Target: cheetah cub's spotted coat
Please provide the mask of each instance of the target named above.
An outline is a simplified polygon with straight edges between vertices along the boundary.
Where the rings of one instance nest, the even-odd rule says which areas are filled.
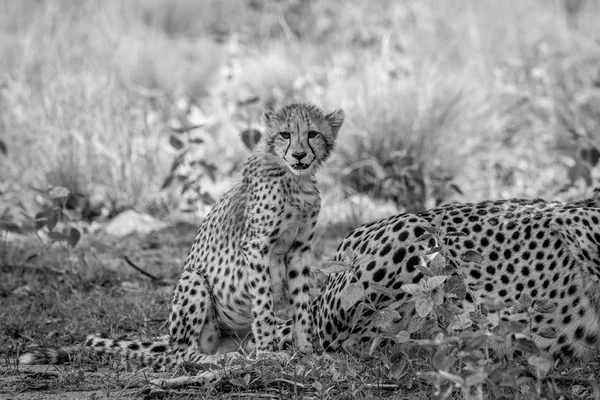
[[[266,132],[257,143],[253,153],[244,164],[242,180],[222,198],[200,226],[184,266],[173,296],[169,320],[169,339],[160,342],[122,341],[89,336],[83,346],[100,354],[117,354],[140,361],[143,365],[168,366],[185,362],[198,362],[206,355],[215,354],[222,337],[245,337],[251,330],[259,352],[277,350],[275,307],[287,299],[293,311],[291,324],[295,348],[303,353],[311,352],[311,322],[309,312],[309,260],[314,230],[320,208],[320,197],[314,172],[330,155],[344,118],[342,109],[326,115],[312,104],[291,104],[274,113],[268,111],[264,117],[267,127]],[[54,354],[47,352],[29,353],[20,358],[23,363],[53,362]]]

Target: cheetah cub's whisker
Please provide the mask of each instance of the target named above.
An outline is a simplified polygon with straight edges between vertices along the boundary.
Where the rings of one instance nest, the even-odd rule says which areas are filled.
[[[169,338],[162,341],[127,341],[88,336],[83,346],[99,354],[113,354],[136,360],[145,365],[170,366],[186,362],[198,362],[217,351],[222,338],[233,337],[245,338],[252,331],[258,352],[278,350],[275,309],[288,300],[292,310],[291,329],[295,350],[305,353],[312,352],[309,307],[309,264],[314,230],[320,208],[320,197],[315,176],[317,169],[330,156],[344,118],[342,109],[326,114],[312,104],[291,104],[275,112],[265,112],[266,133],[259,139],[252,154],[245,162],[241,181],[222,197],[200,226],[173,294],[169,319]],[[61,360],[60,349],[44,349],[32,350],[20,358],[21,363],[51,363]]]

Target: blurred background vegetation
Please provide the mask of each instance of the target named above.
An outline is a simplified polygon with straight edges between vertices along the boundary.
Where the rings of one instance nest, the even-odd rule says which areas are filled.
[[[347,116],[334,158],[319,174],[324,200],[321,224],[355,224],[400,210],[415,211],[446,202],[518,197],[574,198],[586,194],[599,176],[600,143],[600,5],[598,0],[447,1],[387,0],[132,0],[128,1],[54,0],[0,0],[0,215],[16,222],[39,211],[43,201],[36,190],[61,185],[78,195],[72,199],[85,220],[106,219],[129,207],[164,219],[183,211],[201,217],[216,198],[229,188],[248,153],[241,135],[262,129],[260,117],[262,107],[278,107],[290,101],[311,101],[326,109],[343,108]]]

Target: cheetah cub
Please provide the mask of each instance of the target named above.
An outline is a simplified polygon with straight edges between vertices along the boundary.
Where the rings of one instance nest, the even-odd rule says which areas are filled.
[[[265,112],[264,119],[267,129],[256,145],[252,154],[245,162],[241,181],[222,197],[200,226],[173,294],[169,319],[169,336],[167,340],[154,342],[111,340],[93,336],[87,338],[84,347],[100,354],[118,354],[146,365],[170,366],[187,362],[200,362],[204,356],[214,354],[222,340],[228,337],[244,337],[252,332],[258,352],[277,350],[275,308],[288,301],[291,306],[293,342],[297,351],[311,353],[311,321],[309,313],[309,263],[314,230],[320,208],[320,196],[314,174],[331,153],[344,118],[342,109],[326,114],[312,104],[291,104],[276,112]],[[61,357],[50,350],[31,352],[20,357],[22,363],[52,362]]]

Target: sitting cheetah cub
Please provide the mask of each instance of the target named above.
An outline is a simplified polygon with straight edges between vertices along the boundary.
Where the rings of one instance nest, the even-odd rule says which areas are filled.
[[[331,153],[344,118],[342,109],[326,114],[311,104],[291,104],[276,112],[266,112],[264,118],[267,129],[256,145],[252,155],[245,162],[241,181],[222,197],[200,226],[173,294],[169,319],[169,336],[167,340],[152,342],[113,340],[89,335],[83,347],[100,354],[115,354],[137,360],[144,365],[171,366],[185,362],[200,362],[205,355],[215,354],[222,338],[238,336],[242,338],[252,331],[258,352],[277,350],[275,306],[288,300],[292,310],[292,327],[294,347],[303,354],[311,352],[311,322],[309,312],[309,263],[314,229],[320,209],[320,196],[314,174]],[[23,354],[20,363],[52,363],[64,358],[58,350],[43,349]]]

